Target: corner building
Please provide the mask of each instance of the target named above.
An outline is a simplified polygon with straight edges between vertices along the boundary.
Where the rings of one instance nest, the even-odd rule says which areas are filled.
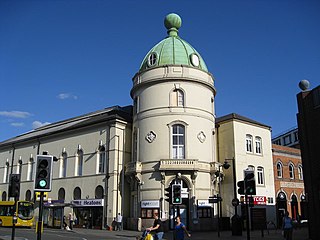
[[[179,37],[178,30],[182,24],[179,16],[175,14],[169,14],[165,19],[168,36],[153,47],[144,58],[138,73],[134,76],[131,94],[134,103],[133,118],[133,136],[132,161],[126,166],[126,175],[132,178],[130,182],[131,193],[130,204],[132,208],[132,217],[142,217],[137,227],[151,225],[153,221],[153,214],[158,213],[161,218],[169,220],[168,227],[173,227],[173,219],[178,213],[182,219],[192,229],[212,227],[212,206],[208,204],[208,199],[213,193],[212,176],[215,171],[215,138],[214,133],[215,119],[214,100],[216,92],[214,86],[214,78],[209,72],[200,54],[188,43]],[[165,189],[173,184],[179,184],[182,188],[182,205],[172,205],[170,201],[166,201]],[[198,218],[198,211],[201,211],[201,216],[207,216],[204,218]]]

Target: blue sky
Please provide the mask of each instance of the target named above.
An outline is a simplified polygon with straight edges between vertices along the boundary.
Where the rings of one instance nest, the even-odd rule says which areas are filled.
[[[166,36],[166,30],[163,24],[164,17],[173,11],[182,17],[182,26],[179,32],[180,37],[190,43],[203,57],[210,71],[215,77],[217,117],[234,112],[271,126],[274,135],[297,125],[296,120],[297,107],[296,95],[300,90],[297,85],[301,79],[309,79],[312,88],[320,85],[320,0],[198,0],[166,0],[112,0],[108,1],[88,0],[71,1],[25,0],[0,0],[0,7],[0,141],[22,134],[44,124],[67,119],[115,105],[125,106],[133,103],[129,93],[132,86],[132,79],[145,55],[152,47]]]

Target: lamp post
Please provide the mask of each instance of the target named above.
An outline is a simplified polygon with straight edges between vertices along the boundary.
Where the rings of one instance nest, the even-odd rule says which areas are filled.
[[[236,172],[235,163],[235,159],[234,157],[230,159],[225,159],[225,161],[223,165],[222,165],[224,169],[229,169],[230,165],[228,162],[228,161],[232,161],[232,165],[233,177],[233,187],[234,199],[237,199],[237,195],[236,182]],[[235,216],[239,215],[237,213],[237,205],[233,207],[235,207]]]
[[[236,179],[236,174],[235,159],[234,157],[230,159],[225,159],[225,161],[223,165],[222,163],[223,168],[227,169],[231,166],[230,165],[228,162],[228,161],[232,161],[233,177],[233,186],[234,198],[232,201],[232,205],[234,206],[235,210],[234,209],[235,213],[234,216],[232,218],[232,235],[237,236],[241,236],[242,234],[242,226],[241,219],[238,215],[237,212],[237,208],[239,204],[239,200],[237,198]]]

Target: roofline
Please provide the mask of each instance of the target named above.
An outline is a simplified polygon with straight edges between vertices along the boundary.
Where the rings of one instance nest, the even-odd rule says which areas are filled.
[[[269,129],[270,131],[272,127],[265,124],[258,122],[254,120],[240,115],[236,113],[231,113],[224,116],[216,118],[216,125],[218,125],[222,123],[234,120],[238,120],[243,122],[252,123],[250,124],[261,126]]]
[[[63,131],[67,130],[71,130],[75,128],[80,124],[84,122],[81,127],[85,127],[89,125],[98,123],[103,121],[99,119],[90,123],[85,123],[84,121],[91,119],[95,117],[100,116],[106,114],[110,114],[103,120],[109,120],[116,119],[125,120],[131,123],[132,119],[132,106],[130,105],[123,107],[117,105],[111,107],[100,110],[86,114],[60,121],[43,126],[35,129],[28,132],[6,140],[0,143],[0,148],[4,147],[13,146],[16,144],[34,140],[45,137],[57,134]],[[75,122],[76,126],[70,126],[63,129],[52,130],[51,132],[42,132],[45,130],[56,127],[62,126],[67,123],[71,123]]]

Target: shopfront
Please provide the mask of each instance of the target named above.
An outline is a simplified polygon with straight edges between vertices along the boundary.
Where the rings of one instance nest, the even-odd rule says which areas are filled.
[[[64,207],[65,207],[64,200],[51,200],[49,201],[44,203],[44,210],[43,214],[44,218],[44,224],[48,226],[46,227],[57,228],[62,228],[63,217]]]
[[[103,199],[78,199],[80,200],[75,200],[71,201],[71,205],[72,205],[75,218],[75,220],[74,218],[75,223],[74,227],[83,228],[85,228],[102,229],[102,225],[103,207],[104,203]]]

